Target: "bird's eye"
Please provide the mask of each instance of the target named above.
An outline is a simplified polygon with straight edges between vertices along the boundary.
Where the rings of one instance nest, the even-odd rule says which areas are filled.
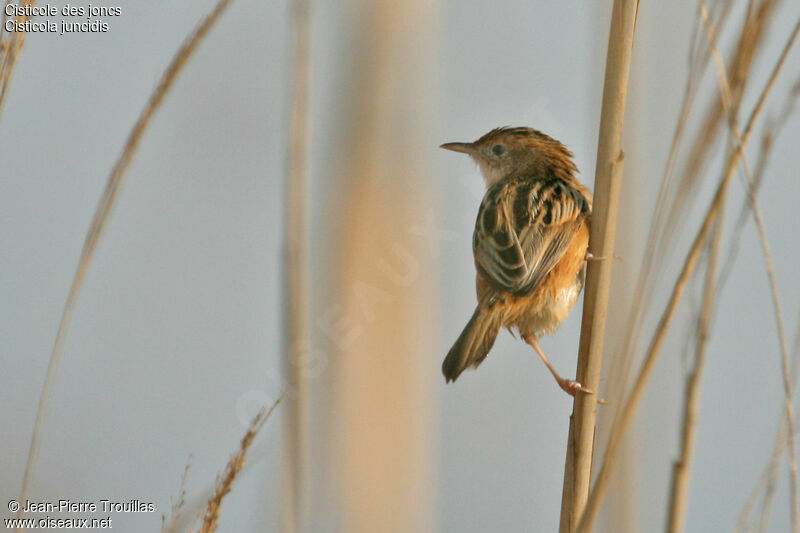
[[[501,144],[497,144],[492,147],[492,151],[497,157],[502,156],[506,151],[506,147]]]

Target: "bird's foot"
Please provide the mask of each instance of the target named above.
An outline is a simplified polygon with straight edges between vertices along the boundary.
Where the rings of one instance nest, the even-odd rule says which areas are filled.
[[[582,386],[580,382],[572,380],[562,378],[557,380],[560,387],[571,396],[575,396],[577,392],[582,392],[588,394],[593,394],[593,391]]]
[[[585,261],[601,261],[606,260],[610,257],[606,256],[597,256],[587,251],[585,255]],[[621,256],[613,252],[612,257],[616,259],[621,262],[622,260]]]

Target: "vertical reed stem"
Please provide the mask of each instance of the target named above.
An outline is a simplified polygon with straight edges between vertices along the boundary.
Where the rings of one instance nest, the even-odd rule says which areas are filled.
[[[309,261],[308,202],[309,89],[310,63],[310,0],[292,0],[291,5],[291,86],[290,123],[287,174],[287,207],[285,272],[287,291],[286,310],[288,314],[286,326],[285,364],[290,393],[287,398],[288,410],[285,420],[285,468],[283,532],[288,533],[303,531],[308,482],[310,408],[307,381],[304,374],[308,364],[306,357],[310,343],[309,308],[310,266]]]
[[[670,324],[689,278],[695,268],[701,246],[706,240],[710,228],[718,213],[726,194],[727,187],[739,162],[754,125],[759,116],[792,47],[800,32],[800,20],[798,22],[786,43],[764,87],[735,148],[729,155],[723,176],[699,230],[685,260],[680,274],[674,285],[672,293],[654,334],[638,376],[630,393],[621,408],[620,414],[613,424],[603,462],[576,531],[580,533],[589,533],[593,526],[610,481],[610,474],[614,467],[618,456],[621,442],[632,420],[648,379],[661,348]]]
[[[621,147],[626,99],[635,26],[638,9],[638,0],[614,0],[608,48],[599,138],[589,252],[606,260],[592,262],[588,265],[577,373],[577,380],[596,394],[576,394],[570,423],[559,533],[573,533],[587,500],[590,486],[597,402],[610,283],[615,231],[623,164],[623,154]]]

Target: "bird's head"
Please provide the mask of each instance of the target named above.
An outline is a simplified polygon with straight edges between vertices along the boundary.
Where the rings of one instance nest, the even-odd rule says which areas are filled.
[[[560,142],[534,129],[523,127],[503,127],[492,130],[474,142],[454,142],[441,145],[442,148],[470,155],[478,165],[488,186],[490,186],[507,177],[522,172],[538,172],[550,168],[572,175],[578,171],[572,161],[572,153]]]

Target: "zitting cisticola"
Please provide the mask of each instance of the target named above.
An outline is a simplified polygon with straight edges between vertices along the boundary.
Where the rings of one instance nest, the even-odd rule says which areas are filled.
[[[572,309],[583,286],[589,236],[588,218],[591,212],[591,192],[576,179],[577,168],[572,161],[572,153],[560,142],[536,130],[522,127],[506,127],[493,130],[473,143],[446,143],[441,148],[469,154],[479,166],[487,185],[487,190],[480,207],[473,236],[473,251],[477,273],[478,304],[472,317],[444,360],[442,370],[447,382],[455,381],[466,368],[478,366],[487,356],[501,327],[516,329],[524,340],[535,349],[563,390],[573,395],[578,391],[589,392],[580,383],[562,378],[550,364],[537,341],[537,336],[554,332]]]

